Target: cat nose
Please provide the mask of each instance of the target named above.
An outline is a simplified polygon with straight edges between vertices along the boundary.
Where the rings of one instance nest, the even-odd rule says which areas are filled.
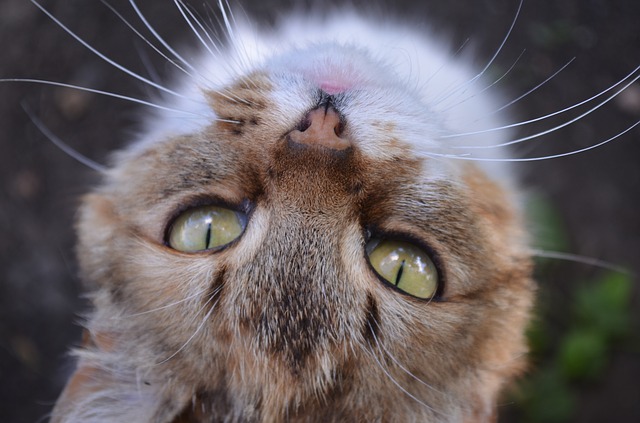
[[[351,142],[344,133],[344,124],[338,112],[330,105],[323,105],[309,112],[296,128],[288,134],[290,140],[296,143],[311,146],[318,146],[338,151],[345,150],[351,147]]]

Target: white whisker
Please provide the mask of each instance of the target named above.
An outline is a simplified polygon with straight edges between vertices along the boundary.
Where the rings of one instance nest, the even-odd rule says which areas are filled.
[[[437,389],[416,376],[402,365],[386,348],[383,344],[379,344],[379,347],[381,347],[390,359],[401,369],[408,375],[418,382],[430,389],[441,394],[445,394],[443,392]],[[380,328],[379,324],[374,318],[374,323]]]
[[[222,54],[222,51],[220,50],[219,43],[210,36],[210,31],[205,28],[201,21],[187,5],[181,0],[174,0],[184,18],[187,22],[194,33],[196,35],[203,45],[210,53],[214,58],[218,57],[209,47],[209,45],[213,47],[216,50],[217,54]],[[201,30],[205,35],[210,42],[208,43],[201,37],[200,32],[196,30],[191,21],[195,22]],[[191,18],[190,20],[185,14],[185,10]]]
[[[230,15],[235,25],[236,24],[235,19],[232,12],[229,3],[225,1],[227,9],[222,2],[222,0],[218,0],[218,5],[223,18],[224,26],[227,31],[229,39],[235,47],[238,55],[239,64],[242,68],[247,69],[251,67],[252,60],[248,58],[245,51],[241,49],[242,45],[236,35],[230,20],[229,19]]]
[[[233,23],[233,24],[237,26],[237,21],[236,23],[235,17],[233,13],[232,9],[228,0],[225,0],[226,6],[227,4],[227,9],[229,10],[229,14]]]
[[[520,14],[523,4],[524,0],[520,0],[515,15],[507,32],[501,43],[496,51],[489,61],[485,66],[478,74],[474,79],[478,79],[486,72],[496,59],[504,47],[509,38],[514,28]]]
[[[370,350],[371,355],[377,363],[383,372],[395,386],[412,399],[423,406],[431,411],[440,415],[444,415],[444,414],[416,397],[405,389],[389,372],[381,362],[371,347]],[[370,324],[368,324],[369,328],[378,348],[378,351],[380,351],[380,347],[378,339],[373,329]]]
[[[209,31],[205,28],[193,11],[181,0],[174,0],[174,3],[185,21],[189,26],[194,35],[196,36],[202,45],[209,53],[214,58],[219,57],[218,54],[223,54],[219,46],[219,42],[217,42],[209,35]],[[235,95],[230,95],[220,90],[216,92],[231,101],[238,102],[250,105],[250,102]],[[201,35],[203,32],[209,41],[209,44]],[[196,28],[193,23],[194,23],[199,27],[201,31]],[[210,46],[214,47],[215,51],[211,50]],[[229,64],[224,63],[225,67]],[[227,91],[226,87],[223,91]]]
[[[234,41],[234,44],[236,40],[232,25],[231,25],[225,8],[221,0],[218,0],[219,10],[221,11],[224,23],[230,40]]]
[[[570,65],[575,59],[573,56],[569,61],[548,77],[538,84],[523,94],[517,97],[513,100],[502,106],[496,110],[485,116],[486,117],[493,115],[511,106],[526,97],[530,94],[536,91],[546,84],[554,78]]]
[[[177,301],[152,309],[137,313],[122,316],[126,318],[131,317],[135,317],[152,313],[170,308],[198,297],[209,290],[209,288],[207,288],[189,296]],[[220,291],[221,287],[217,287],[212,294],[214,296]]]
[[[171,47],[158,33],[155,29],[148,21],[139,9],[137,5],[134,0],[129,0],[130,4],[138,16],[145,26],[160,43],[172,54],[186,66],[194,72],[200,76],[200,72],[192,65]]]
[[[149,78],[155,82],[159,83],[162,79],[156,68],[153,64],[147,52],[141,47],[140,43],[136,39],[135,44],[136,50]],[[151,97],[153,94],[148,86],[144,86],[146,94],[147,92],[147,97]]]
[[[517,10],[509,28],[501,43],[491,58],[481,71],[468,81],[464,83],[458,87],[451,90],[447,95],[440,99],[436,100],[434,104],[438,104],[444,101],[453,95],[459,92],[464,90],[468,87],[472,85],[477,81],[484,75],[494,62],[502,50],[509,38],[514,28],[520,14],[523,4],[524,0],[520,0],[518,6]]]
[[[639,70],[640,70],[640,65],[620,80],[614,84],[600,92],[582,101],[575,103],[570,106],[543,116],[495,128],[478,131],[462,133],[440,136],[439,139],[455,138],[459,137],[475,135],[499,131],[526,125],[548,119],[579,107],[590,102],[614,89],[623,83]],[[529,94],[529,92],[527,92],[509,104],[502,107],[491,114],[496,113],[516,101]],[[555,73],[549,79],[556,75],[570,63],[569,61],[565,66]],[[614,96],[623,91],[626,87],[614,95]],[[545,84],[546,80],[541,84]]]
[[[493,87],[497,84],[503,79],[512,71],[524,54],[526,50],[523,50],[510,67],[498,78],[493,82],[478,92],[473,94],[472,96],[467,97],[456,103],[452,105],[440,110],[443,112],[447,111],[464,103],[470,99],[474,97],[482,94]]]
[[[628,270],[622,267],[599,259],[563,252],[543,250],[534,249],[531,250],[531,254],[536,257],[562,260],[569,261],[614,271],[619,273],[630,274]]]
[[[111,5],[105,0],[99,0],[107,7],[127,26],[141,39],[151,48],[168,62],[190,77],[194,78],[194,76],[169,57],[164,53],[143,35],[129,22]]]
[[[15,82],[34,83],[62,87],[98,94],[123,100],[143,105],[162,110],[205,118],[211,118],[208,116],[182,110],[175,109],[163,106],[147,101],[111,92],[70,84],[53,81],[29,78],[11,78],[9,79],[0,79],[0,83],[5,82]]]
[[[446,67],[447,63],[443,63],[439,65],[439,67],[432,74],[427,77],[421,85],[426,86]],[[470,40],[470,38],[468,38],[464,40],[464,41],[452,55],[453,57],[457,57],[466,46]]]
[[[204,27],[200,21],[182,0],[173,0],[185,20],[188,24],[193,32],[205,48],[214,58],[218,56],[210,49],[208,43],[201,36],[199,32],[192,24],[191,20],[196,23],[209,40],[211,45],[214,47],[218,54],[222,54],[222,53],[217,43],[209,36],[208,31]],[[232,101],[251,105],[252,103],[235,95],[230,95],[226,94],[221,91],[218,91],[219,94]],[[186,16],[185,11],[192,18],[190,19]],[[224,91],[227,91],[226,87]]]
[[[21,105],[25,112],[33,123],[54,145],[79,162],[92,169],[100,173],[104,173],[107,171],[107,167],[94,161],[83,155],[65,143],[48,129],[46,125],[35,116],[25,102],[22,102]]]
[[[594,145],[580,149],[568,152],[545,156],[526,158],[489,158],[473,157],[469,154],[462,154],[458,155],[450,154],[442,154],[429,152],[427,153],[421,153],[426,157],[441,157],[445,158],[463,160],[483,162],[526,162],[546,160],[569,156],[582,153],[602,146],[620,137],[629,132],[639,125],[640,125],[640,120],[635,123],[623,131],[618,133],[610,138]]]
[[[206,2],[208,3],[203,4],[206,15],[207,16],[203,16],[199,13],[192,11],[192,13],[196,13],[198,16],[197,20],[205,33],[210,40],[211,40],[212,44],[223,44],[220,37],[218,29],[222,26],[219,20],[215,15],[215,11],[212,6],[210,2]],[[217,24],[213,21],[216,19]],[[214,41],[212,37],[216,39]]]
[[[230,46],[234,45],[239,48],[240,44],[233,41],[235,40],[229,32],[224,21],[220,19],[220,14],[224,14],[224,10],[218,8],[222,13],[217,13],[213,6],[209,3],[205,4],[210,24],[209,26],[214,30],[212,32],[218,40],[218,43],[223,44],[221,40],[222,38],[219,34],[219,30],[223,31],[226,44]],[[234,63],[227,62],[223,64],[228,67],[236,74],[242,74],[241,69],[234,68]],[[247,58],[233,57],[232,60],[236,62],[241,61],[238,59],[245,59]],[[236,66],[245,66],[241,63],[235,63]],[[238,54],[242,53],[242,51],[236,48]],[[249,68],[246,65],[245,68]]]
[[[155,364],[155,365],[159,365],[163,364],[167,362],[173,358],[188,346],[188,345],[195,337],[199,333],[203,326],[207,323],[208,319],[214,310],[220,300],[216,300],[211,307],[211,308],[204,317],[202,321],[191,336],[187,340],[180,348],[167,358]],[[196,314],[196,318],[200,312],[206,308],[208,304],[212,301],[215,296],[213,294]]]
[[[639,79],[640,79],[640,74],[639,74],[617,91],[593,107],[578,116],[551,128],[531,135],[515,139],[507,142],[492,145],[480,146],[482,145],[466,146],[451,146],[451,148],[458,149],[493,149],[521,143],[530,140],[555,132],[576,122],[588,115],[599,109],[615,98],[619,94]],[[581,150],[577,150],[578,152],[585,151],[593,147]]]
[[[208,43],[203,39],[199,31],[195,27],[192,22],[183,8],[187,8],[181,0],[174,0],[174,3],[185,21],[191,29],[193,34],[196,36],[202,45],[214,58],[218,57],[210,47]],[[192,18],[198,23],[198,21],[188,9],[186,10]],[[213,44],[214,48],[218,47],[214,44]]]
[[[46,9],[35,0],[29,0],[61,28],[98,57],[102,59],[116,68],[142,82],[177,97],[189,100],[190,99],[177,92],[169,89],[150,80],[132,71],[116,62],[100,52],[89,44],[66,26]]]
[[[210,2],[204,3],[205,9],[208,13],[210,26],[213,30],[213,32],[218,39],[220,38],[219,31],[224,27],[224,23],[220,19],[217,12],[211,4]]]

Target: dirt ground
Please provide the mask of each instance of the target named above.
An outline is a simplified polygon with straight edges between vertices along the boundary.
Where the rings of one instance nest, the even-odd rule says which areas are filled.
[[[32,124],[23,109],[23,104],[69,145],[102,164],[110,152],[125,144],[140,111],[139,106],[101,96],[39,85],[4,82],[0,84],[0,408],[0,422],[14,423],[35,422],[47,415],[73,365],[65,353],[80,340],[79,317],[86,307],[75,263],[73,221],[79,197],[98,181],[95,174],[52,145]],[[530,89],[575,56],[575,61],[549,83],[512,106],[518,118],[537,117],[582,100],[614,84],[640,64],[640,3],[636,0],[570,0],[541,2],[528,0],[512,34],[490,71],[497,76],[509,68],[525,48],[522,58],[499,86],[513,99]],[[640,274],[640,126],[606,147],[571,157],[516,165],[530,191],[544,194],[558,210],[567,232],[570,251],[629,267]],[[139,83],[87,51],[27,0],[0,0],[0,78],[19,77],[41,78],[127,94],[147,95]],[[453,51],[469,37],[466,50],[475,49],[480,63],[486,63],[500,43],[517,8],[517,0],[434,0],[417,2],[395,2],[395,14],[432,27],[437,35],[450,40]],[[42,4],[96,48],[125,66],[144,74],[148,71],[147,62],[162,75],[168,70],[162,59],[152,53],[98,0],[42,0]],[[579,388],[579,407],[574,422],[640,422],[640,351],[616,351],[610,358],[605,378]],[[535,156],[582,148],[608,138],[640,119],[640,84],[636,84],[605,107],[563,130],[534,142],[519,153]],[[597,274],[597,269],[583,264],[558,262],[541,286],[561,300],[569,297],[576,284]],[[189,42],[172,1],[142,0],[137,3],[165,37],[179,44]],[[261,18],[291,9],[292,2],[264,0],[242,2],[248,12]],[[137,20],[125,0],[110,1],[132,21]],[[504,404],[501,421],[516,421],[509,404]],[[640,305],[637,286],[634,291],[635,310]],[[545,129],[561,121],[551,120],[542,125]],[[354,2],[364,8],[367,2]]]

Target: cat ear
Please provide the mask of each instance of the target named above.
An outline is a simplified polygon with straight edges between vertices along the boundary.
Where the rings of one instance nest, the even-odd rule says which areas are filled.
[[[80,405],[91,401],[87,399],[98,392],[107,390],[111,384],[107,372],[88,362],[87,360],[80,358],[78,366],[67,383],[53,410],[50,423],[60,423],[68,421],[68,416],[76,410]],[[105,352],[113,350],[115,343],[115,339],[107,334],[99,333],[92,333],[86,329],[83,333],[82,350]]]

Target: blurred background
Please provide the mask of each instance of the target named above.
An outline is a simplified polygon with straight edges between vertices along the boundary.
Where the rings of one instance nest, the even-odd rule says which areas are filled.
[[[500,422],[640,422],[640,302],[636,275],[640,272],[640,126],[613,142],[595,150],[565,158],[515,165],[531,198],[529,208],[539,248],[599,259],[631,271],[625,274],[582,263],[553,259],[540,259],[536,276],[541,286],[537,317],[531,329],[532,365],[529,374],[503,397],[500,407]],[[96,174],[59,150],[40,133],[20,106],[24,102],[47,127],[72,147],[102,164],[110,152],[125,144],[142,110],[134,104],[80,91],[30,84],[1,82],[0,95],[0,422],[14,423],[35,422],[46,417],[73,366],[66,352],[80,341],[79,317],[87,308],[75,263],[73,220],[79,197],[97,182]],[[575,57],[571,65],[553,79],[509,108],[514,120],[534,118],[577,103],[613,85],[640,64],[640,2],[633,0],[587,0],[539,1],[526,1],[510,38],[489,70],[488,81],[497,79],[519,59],[514,68],[496,87],[512,100],[531,89]],[[143,97],[147,94],[143,86],[86,50],[27,0],[0,0],[0,78],[23,77],[41,78]],[[464,56],[474,55],[482,67],[498,48],[517,10],[518,0],[432,0],[428,1],[399,1],[374,7],[413,22],[449,42],[453,52],[464,44]],[[97,0],[42,0],[42,4],[95,48],[137,73],[167,76],[170,68],[127,29],[114,13]],[[636,83],[603,108],[556,133],[528,144],[517,154],[539,156],[579,149],[605,140],[640,120],[640,84]],[[194,43],[171,1],[139,0],[138,5],[160,33],[178,47]],[[241,2],[247,13],[266,23],[302,2],[265,0]],[[126,0],[109,0],[112,5],[139,28],[143,28]],[[548,120],[520,135],[564,122],[566,118]],[[370,2],[354,2],[356,7],[371,8]]]

